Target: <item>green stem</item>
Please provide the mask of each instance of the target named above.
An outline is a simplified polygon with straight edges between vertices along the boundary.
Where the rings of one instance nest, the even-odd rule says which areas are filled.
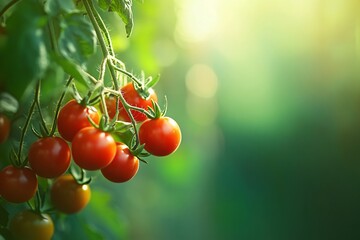
[[[39,80],[38,83],[37,87],[39,88],[38,91],[36,98],[36,103],[39,113],[41,121],[41,124],[43,129],[46,133],[46,135],[49,135],[49,132],[47,128],[45,120],[43,116],[40,102],[40,94],[41,88],[40,90],[41,84],[41,80]]]
[[[41,194],[40,196],[40,192],[39,188],[36,192],[35,207],[35,212],[40,213],[41,211],[42,203]]]
[[[49,136],[53,136],[55,132],[57,124],[57,120],[58,116],[62,103],[63,100],[67,91],[68,87],[72,81],[74,77],[70,76],[66,83],[65,88],[60,97],[57,103],[56,107],[55,114],[52,125],[49,135]]]
[[[114,49],[113,48],[111,38],[106,26],[100,15],[98,13],[94,7],[93,4],[90,4],[90,7],[98,24],[100,29],[102,30],[105,36],[106,40],[108,44],[108,50],[110,54],[110,55],[115,57]]]
[[[134,81],[139,85],[141,86],[142,85],[141,81],[134,76],[134,75],[129,72],[128,72],[125,70],[113,65],[113,68],[118,71],[124,74],[130,78],[130,79]]]
[[[21,0],[13,0],[11,1],[7,4],[6,4],[2,10],[0,12],[0,19],[6,11],[13,6],[18,2]]]
[[[19,166],[22,166],[21,158],[24,142],[24,138],[28,128],[32,115],[36,106],[37,100],[39,93],[40,85],[40,81],[38,81],[36,87],[35,95],[34,99],[32,103],[24,125],[22,130],[20,140],[19,147],[17,155],[17,158]],[[26,164],[25,162],[24,164]]]
[[[50,17],[47,26],[48,24],[48,26],[50,38],[51,46],[54,52],[57,54],[59,51],[57,44],[57,40],[55,35],[55,31],[53,19],[51,18]]]
[[[106,58],[110,55],[107,48],[98,23],[94,14],[96,11],[92,4],[92,0],[83,0],[83,2],[91,22],[95,30],[104,58]],[[139,143],[138,132],[136,128],[136,122],[129,108],[128,107],[124,107],[125,110],[130,117],[136,136],[136,140],[135,147],[137,147]],[[116,74],[115,70],[112,64],[108,61],[107,60],[107,65],[111,75],[114,85],[115,89],[118,90],[119,86],[117,81]],[[118,95],[118,96],[123,105],[126,106],[126,101],[122,95]],[[99,14],[98,17],[100,18]]]

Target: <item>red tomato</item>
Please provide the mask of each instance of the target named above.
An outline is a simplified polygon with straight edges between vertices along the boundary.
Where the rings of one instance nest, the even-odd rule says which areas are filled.
[[[67,143],[62,138],[56,137],[46,137],[38,140],[31,145],[28,156],[29,164],[36,174],[42,177],[47,178],[54,178],[59,176],[66,172],[70,165],[71,156],[71,152],[69,147]]]
[[[110,96],[110,97],[105,99],[106,106],[108,113],[109,117],[112,118],[115,116],[116,112],[116,98],[114,96]]]
[[[72,175],[68,174],[61,176],[55,180],[51,188],[50,192],[51,196],[51,200],[55,208],[64,213],[69,214],[75,213],[80,211],[85,208],[89,201],[90,201],[91,193],[90,187],[86,184],[82,185],[77,182]]]
[[[152,88],[148,89],[149,93],[149,98],[145,99],[141,97],[134,87],[132,82],[131,82],[121,88],[121,92],[124,98],[128,104],[147,110],[149,106],[152,107],[152,100],[157,102],[157,96]],[[116,110],[116,97],[110,97],[106,102],[110,118],[114,117]],[[124,121],[131,122],[130,118],[120,101],[119,103],[119,119]],[[132,115],[137,122],[141,122],[147,119],[146,115],[140,112],[135,110],[131,110]]]
[[[138,158],[132,155],[129,149],[125,144],[119,143],[117,145],[117,149],[116,154],[114,158],[110,164],[104,168],[101,169],[102,175],[110,181],[118,183],[125,182],[129,180],[134,176],[135,176],[139,168],[139,162]]]
[[[13,239],[22,240],[51,240],[54,233],[54,226],[53,222],[51,218],[48,214],[43,214],[34,212],[29,210],[25,210],[16,214],[10,221],[10,231],[12,234]]]
[[[30,168],[26,167],[22,167],[18,168],[14,166],[10,165],[0,171],[0,194],[6,201],[16,203],[20,203],[25,202],[31,199],[35,194],[37,189],[38,183],[36,175]]]
[[[64,139],[71,142],[73,138],[77,132],[83,128],[91,126],[91,124],[88,119],[88,115],[96,124],[99,124],[100,118],[98,113],[95,108],[89,107],[85,107],[76,102],[76,100],[70,100],[67,104],[63,106],[59,113],[57,121],[58,129],[59,133]]]
[[[6,141],[9,135],[10,131],[10,122],[9,118],[5,115],[4,114],[0,114],[0,143],[2,143]]]
[[[98,170],[110,164],[114,157],[116,153],[116,144],[113,138],[109,133],[105,132],[93,127],[88,127],[81,130],[77,133],[73,139],[72,144],[72,150],[73,158],[76,164],[82,168],[88,170]]]
[[[166,117],[162,117],[155,119],[149,119],[143,122],[139,129],[139,139],[141,144],[145,144],[144,149],[153,155],[158,156],[166,156],[172,153],[177,149],[180,144],[181,140],[181,132],[179,127],[177,123],[172,118]]]

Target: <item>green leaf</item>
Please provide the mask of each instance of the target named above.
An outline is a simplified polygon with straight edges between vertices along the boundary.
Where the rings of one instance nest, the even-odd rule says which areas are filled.
[[[87,59],[95,52],[96,48],[96,35],[94,30],[92,26],[88,20],[80,13],[74,13],[66,16],[61,24],[62,31],[60,35],[59,42],[59,49],[62,54],[67,58],[71,59],[80,64],[84,64]]]
[[[13,114],[17,112],[19,105],[17,100],[11,95],[7,93],[3,92],[4,93],[0,93],[0,113],[4,113]]]
[[[47,0],[44,5],[45,9],[46,12],[51,16],[57,16],[63,13],[70,13],[76,10],[73,0]]]
[[[99,6],[103,9],[107,11],[115,11],[121,18],[125,25],[125,29],[128,37],[131,35],[134,23],[133,21],[132,4],[132,0],[99,0]]]
[[[48,66],[48,55],[46,46],[46,42],[44,34],[44,27],[46,24],[47,18],[38,0],[19,1],[16,10],[8,19],[7,24],[8,39],[0,51],[0,70],[4,75],[4,81],[5,89],[17,98],[19,99],[23,94],[27,87],[36,80],[42,77]]]
[[[90,84],[90,81],[88,77],[80,66],[76,64],[71,60],[59,55],[55,55],[57,56],[54,56],[54,60],[59,64],[66,73],[74,77],[75,79],[80,81],[87,86],[88,85]]]

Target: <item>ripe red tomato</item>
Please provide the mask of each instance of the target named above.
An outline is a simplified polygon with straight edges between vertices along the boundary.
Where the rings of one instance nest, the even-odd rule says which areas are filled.
[[[54,178],[59,176],[66,172],[70,165],[71,156],[71,152],[69,147],[67,143],[62,138],[56,137],[46,137],[38,140],[31,145],[28,156],[29,163],[31,167],[37,175],[46,178]]]
[[[121,88],[121,92],[124,98],[128,104],[147,110],[149,106],[152,107],[152,100],[157,102],[157,96],[152,88],[148,89],[149,93],[149,97],[146,99],[142,98],[140,94],[135,90],[132,81]],[[116,110],[116,97],[110,97],[106,102],[109,115],[111,118],[114,117]],[[119,119],[125,121],[130,122],[131,120],[125,109],[119,101]],[[132,115],[137,122],[141,122],[147,119],[146,115],[140,112],[135,110],[131,110]]]
[[[26,210],[16,214],[10,221],[10,231],[12,234],[13,239],[22,240],[51,240],[54,233],[54,225],[51,217],[47,214],[36,213],[36,212],[30,210]]]
[[[5,115],[4,114],[0,114],[0,143],[2,143],[6,141],[9,135],[10,131],[10,122],[9,118]]]
[[[76,164],[82,168],[88,170],[98,170],[110,164],[114,157],[116,153],[116,143],[110,133],[105,132],[93,127],[88,127],[83,129],[82,129],[77,133],[73,139],[72,144],[72,150],[73,158]]]
[[[85,107],[78,103],[73,99],[63,106],[59,113],[57,121],[58,129],[59,133],[64,139],[71,142],[73,138],[77,132],[83,128],[91,126],[91,124],[88,119],[88,115],[96,124],[99,124],[100,118],[98,113],[95,108],[89,107]]]
[[[89,201],[91,196],[91,192],[90,188],[87,184],[82,185],[77,182],[72,175],[68,174],[61,176],[55,180],[51,188],[50,192],[51,196],[51,200],[55,208],[64,213],[69,214],[75,213],[81,211],[87,205]]]
[[[162,117],[155,119],[149,119],[143,122],[139,129],[139,139],[141,144],[145,144],[144,149],[153,155],[158,156],[166,156],[172,153],[177,149],[180,144],[181,140],[181,133],[180,128],[176,122],[176,121],[171,118],[167,117]]]
[[[36,175],[30,168],[26,167],[20,167],[18,168],[14,166],[10,165],[0,171],[0,194],[6,201],[16,203],[20,203],[25,202],[31,199],[35,194],[37,189],[38,183]]]
[[[125,182],[129,180],[136,175],[137,172],[139,168],[139,162],[138,158],[132,155],[129,149],[126,145],[122,143],[118,143],[117,145],[117,149],[116,154],[113,160],[109,165],[104,168],[101,169],[102,175],[110,181],[118,183]]]

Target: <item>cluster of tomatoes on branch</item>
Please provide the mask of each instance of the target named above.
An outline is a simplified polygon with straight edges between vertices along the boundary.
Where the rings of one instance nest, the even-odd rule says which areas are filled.
[[[13,82],[19,84],[15,77],[17,72],[11,71],[0,95],[0,145],[8,140],[10,129],[21,127],[20,139],[11,139],[13,147],[10,153],[10,164],[0,170],[0,235],[16,239],[50,239],[54,233],[52,214],[71,214],[79,212],[89,203],[91,195],[89,171],[97,172],[110,182],[121,183],[128,181],[137,174],[140,162],[148,163],[145,158],[151,155],[160,157],[172,154],[179,147],[181,140],[181,131],[176,121],[166,115],[167,102],[165,97],[165,106],[162,110],[159,105],[157,96],[153,89],[159,78],[145,77],[143,73],[139,79],[126,70],[124,63],[116,58],[106,26],[92,0],[74,1],[81,4],[88,18],[84,18],[70,0],[64,1],[54,0],[42,1],[32,0],[31,3],[24,1],[14,12],[9,22],[11,32],[15,37],[17,23],[21,27],[24,23],[17,20],[27,14],[36,20],[30,22],[37,31],[48,29],[49,38],[37,38],[41,35],[30,33],[21,37],[33,39],[33,48],[42,49],[37,57],[39,61],[35,61],[38,70],[43,72],[42,77],[35,71],[31,72],[35,80],[28,80],[27,85],[35,84],[34,96],[29,109],[17,114],[19,102],[5,90]],[[42,82],[47,80],[45,72],[50,65],[55,66],[63,72],[66,82],[54,109],[50,111],[51,124],[44,115],[44,109],[41,103]],[[109,11],[117,11],[125,23],[126,31],[129,36],[132,28],[131,1],[121,0],[97,1],[100,7]],[[88,50],[93,48],[95,44],[90,37],[96,37],[104,57],[99,65],[99,76],[95,77],[88,73],[76,60],[85,58]],[[28,209],[18,212],[9,221],[7,212],[1,203],[27,203]],[[7,25],[6,21],[1,22],[1,16],[19,1],[12,0],[0,12],[0,25]],[[30,127],[37,140],[32,142],[26,142]],[[22,126],[16,126],[25,111],[27,114]],[[110,75],[111,82],[105,82],[105,73]],[[75,46],[79,46],[78,52],[70,50]],[[49,60],[48,55],[52,55],[52,63],[45,63]],[[40,26],[40,22],[46,22],[48,26]],[[10,49],[13,43],[9,40],[7,44]],[[79,85],[86,89],[78,92]],[[8,30],[0,26],[2,33]],[[49,46],[45,55],[44,46]],[[34,10],[32,17],[28,10]],[[11,119],[16,113],[18,119]],[[71,37],[65,40],[64,36]],[[67,98],[67,103],[62,101]],[[40,19],[47,21],[36,21]]]
[[[135,88],[136,82],[129,82],[117,92],[125,99],[126,107],[119,101],[119,97],[113,95],[105,96],[105,106],[98,102],[98,98],[102,98],[101,94],[92,99],[86,98],[80,100],[72,99],[60,108],[56,117],[57,131],[45,129],[46,123],[40,132],[33,128],[33,133],[40,138],[31,144],[25,160],[21,159],[21,152],[12,154],[12,164],[0,170],[0,195],[4,200],[14,203],[20,203],[29,201],[36,195],[34,210],[40,213],[45,196],[38,189],[38,177],[49,179],[50,202],[55,210],[67,214],[75,213],[83,209],[90,200],[90,189],[89,185],[91,178],[86,177],[86,171],[94,171],[99,170],[103,176],[111,182],[120,183],[128,181],[135,176],[139,168],[139,160],[145,162],[144,157],[151,155],[158,156],[166,156],[174,152],[179,146],[181,139],[181,132],[177,123],[171,118],[164,116],[157,103],[157,97],[152,88],[146,90],[150,93],[148,98],[143,98]],[[11,125],[5,114],[0,116],[1,141],[5,141]],[[27,213],[22,212],[11,221],[9,229],[15,228],[14,234],[22,234],[15,225],[23,219],[22,214],[30,215],[34,212],[25,211]],[[52,222],[48,214],[44,216],[39,221]],[[30,123],[32,112],[30,112],[26,124]],[[34,106],[38,105],[35,95]],[[90,102],[96,102],[91,107]]]

